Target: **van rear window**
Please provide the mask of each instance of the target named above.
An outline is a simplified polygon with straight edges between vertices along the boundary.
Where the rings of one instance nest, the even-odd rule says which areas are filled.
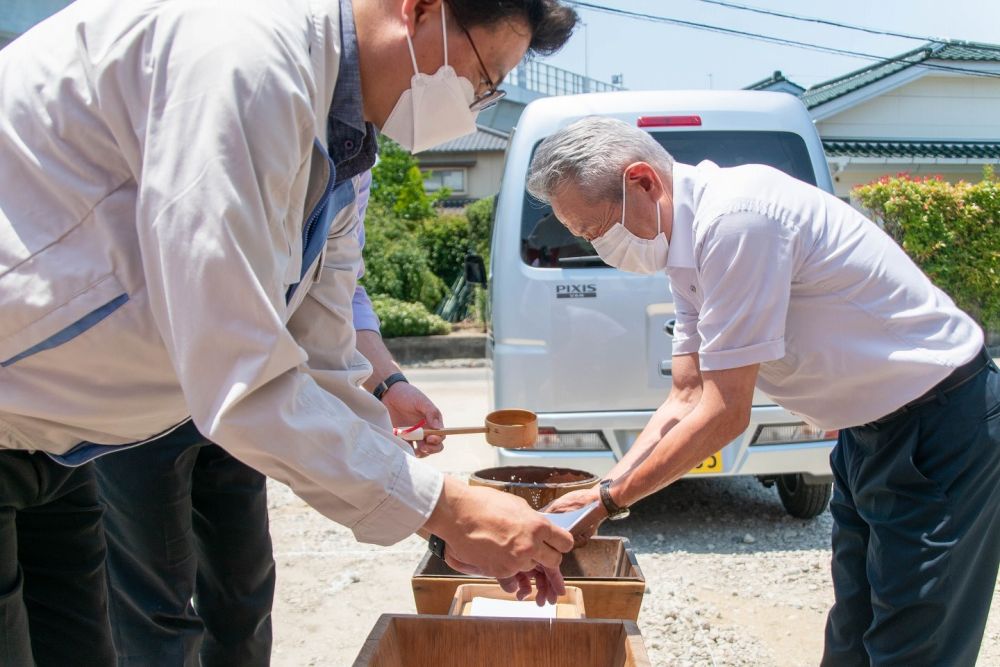
[[[677,161],[693,165],[707,159],[725,168],[745,164],[763,164],[771,166],[812,185],[817,183],[805,142],[798,134],[783,132],[742,131],[669,131],[651,133]],[[571,234],[556,218],[550,207],[541,205],[525,192],[522,210],[521,255],[524,262],[536,268],[606,267],[588,242]]]

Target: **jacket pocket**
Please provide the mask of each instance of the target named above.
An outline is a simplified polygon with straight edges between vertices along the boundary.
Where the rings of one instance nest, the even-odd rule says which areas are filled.
[[[114,275],[106,275],[91,286],[79,291],[63,303],[51,303],[48,308],[28,306],[36,316],[27,324],[14,331],[3,331],[0,338],[0,366],[4,367],[12,365],[25,358],[63,344],[82,334],[100,322],[126,303],[130,298]],[[29,303],[35,299],[28,295],[23,300]]]

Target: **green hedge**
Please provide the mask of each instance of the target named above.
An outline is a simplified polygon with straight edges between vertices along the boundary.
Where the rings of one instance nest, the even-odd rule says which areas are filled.
[[[469,223],[466,217],[459,215],[451,215],[445,214],[423,221],[417,231],[416,243],[427,253],[429,266],[432,272],[447,285],[452,284],[458,276],[463,273],[464,259],[470,247]]]
[[[476,201],[466,208],[466,217],[468,221],[469,238],[472,249],[486,260],[488,259],[492,233],[495,202],[496,195]]]
[[[886,230],[933,281],[953,298],[956,304],[988,328],[1000,328],[1000,185],[991,167],[986,166],[983,181],[974,184],[963,182],[952,184],[937,178],[915,178],[902,174],[855,188],[854,193],[860,202],[882,220]]]
[[[372,299],[373,308],[381,323],[381,333],[384,338],[389,338],[403,336],[419,336],[445,334],[451,332],[451,326],[441,318],[431,313],[419,303],[408,303],[383,295],[374,295]]]
[[[432,270],[426,250],[422,247],[410,224],[397,218],[375,202],[369,206],[366,218],[366,241],[364,249],[365,274],[361,282],[370,295],[383,294],[403,301],[420,303],[429,310],[435,308],[447,292],[447,286]]]
[[[422,305],[424,311],[432,311],[444,306],[447,296],[453,301],[462,297],[458,315],[468,310],[467,300],[475,293],[472,289],[453,294],[448,285],[461,285],[465,256],[470,250],[481,254],[487,261],[492,224],[493,198],[473,203],[464,214],[443,214],[437,204],[450,195],[446,190],[427,195],[423,188],[423,176],[415,159],[391,140],[380,136],[379,162],[373,169],[373,182],[366,220],[365,271],[362,283],[373,298],[381,296]],[[386,335],[421,335],[416,331],[396,332]],[[391,314],[388,321],[393,322],[402,320]]]

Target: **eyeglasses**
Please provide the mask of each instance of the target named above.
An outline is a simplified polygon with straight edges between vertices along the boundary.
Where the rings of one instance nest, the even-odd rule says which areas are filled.
[[[456,22],[467,38],[480,65],[483,78],[488,87],[484,93],[475,97],[473,101],[469,106],[471,111],[478,112],[488,109],[496,105],[502,98],[506,96],[506,91],[499,90],[489,75],[488,70],[482,59],[474,42],[470,34],[458,19],[453,10],[451,10]]]

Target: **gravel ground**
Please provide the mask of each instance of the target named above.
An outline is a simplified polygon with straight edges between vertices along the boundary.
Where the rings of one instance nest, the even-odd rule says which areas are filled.
[[[602,533],[628,536],[648,584],[638,624],[654,667],[788,666],[817,665],[821,656],[825,615],[833,600],[829,571],[829,543],[832,520],[827,512],[810,522],[787,517],[774,491],[748,478],[684,480],[637,505],[627,520],[602,527]],[[381,613],[415,613],[410,579],[427,546],[414,536],[387,549],[357,543],[346,529],[320,516],[279,484],[269,484],[271,525],[278,575],[274,617],[274,663],[275,667],[350,666]],[[452,425],[477,422],[488,410],[488,372],[481,360],[450,360],[406,368],[409,378],[435,401]],[[478,436],[451,436],[444,452],[426,460],[439,469],[465,478],[471,471],[494,465],[493,450]],[[994,607],[978,663],[983,667],[1000,666],[1000,595],[994,587]]]
[[[638,622],[653,666],[816,665],[820,659],[825,614],[833,599],[829,575],[829,540],[831,521],[828,512],[809,522],[786,516],[773,489],[765,489],[751,479],[731,478],[711,480],[683,481],[638,505],[630,518],[613,526],[605,524],[601,533],[628,536],[649,585]],[[280,485],[271,484],[271,518],[278,569],[278,587],[274,618],[275,647],[273,664],[277,666],[350,665],[380,613],[415,613],[409,580],[425,548],[418,538],[410,538],[388,549],[357,544],[347,530],[320,517]],[[978,664],[1000,666],[1000,618],[992,614]]]

